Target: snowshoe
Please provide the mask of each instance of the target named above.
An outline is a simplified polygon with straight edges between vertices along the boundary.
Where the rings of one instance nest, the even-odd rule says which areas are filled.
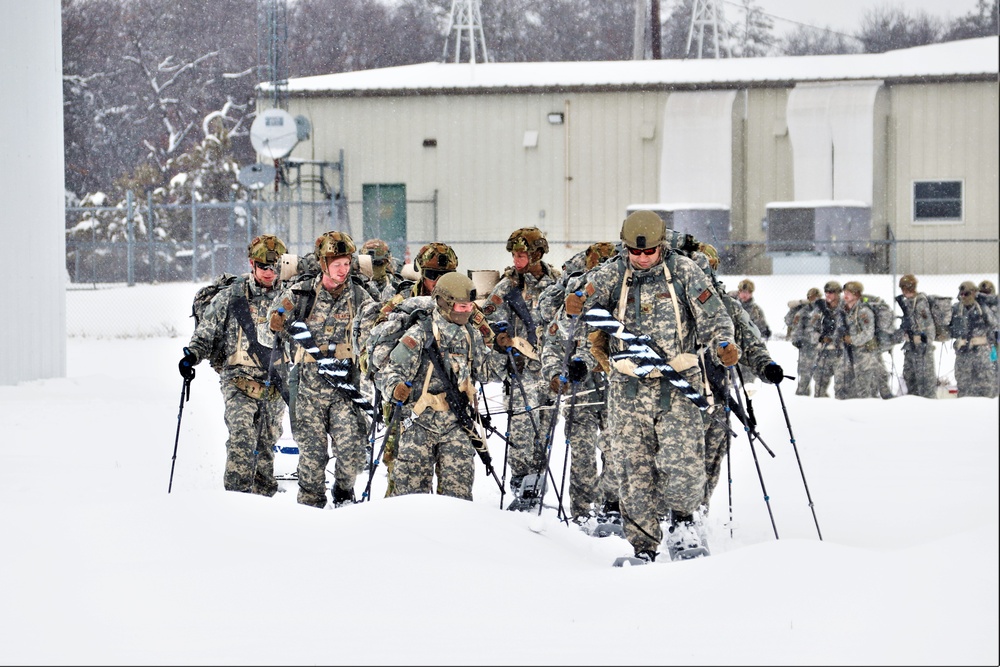
[[[651,551],[639,551],[633,556],[624,556],[616,558],[612,565],[615,567],[622,567],[626,565],[631,566],[646,565],[654,562],[657,554]]]
[[[669,527],[666,539],[667,550],[672,560],[687,560],[702,557],[706,557],[710,555],[705,539],[701,534],[695,521],[691,520],[674,521]]]
[[[611,536],[625,537],[622,518],[620,512],[601,512],[596,517],[597,524],[592,533],[593,536],[601,538]]]
[[[537,510],[541,499],[541,494],[544,480],[537,474],[529,474],[520,479],[516,486],[514,477],[511,481],[511,490],[514,497],[510,504],[508,505],[507,510],[512,511],[528,511]]]

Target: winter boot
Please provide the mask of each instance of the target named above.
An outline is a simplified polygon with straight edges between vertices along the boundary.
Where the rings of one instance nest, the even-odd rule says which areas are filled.
[[[332,504],[334,508],[337,508],[355,503],[354,489],[347,490],[343,490],[334,484],[332,498]]]

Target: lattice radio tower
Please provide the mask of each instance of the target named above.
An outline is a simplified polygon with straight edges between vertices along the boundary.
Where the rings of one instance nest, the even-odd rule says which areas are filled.
[[[702,59],[706,26],[711,30],[712,45],[715,58],[720,58],[725,56],[722,51],[726,44],[726,31],[721,0],[694,0],[692,12],[692,18],[687,41],[686,54],[690,55],[692,43],[697,29],[697,58]]]
[[[444,48],[443,60],[448,61],[449,43],[454,35],[454,63],[461,62],[463,41],[468,40],[466,51],[470,62],[474,64],[477,60],[477,43],[482,55],[481,61],[487,64],[489,60],[480,9],[479,0],[452,0],[451,10]]]
[[[258,35],[257,54],[257,65],[258,83],[270,83],[269,94],[273,108],[285,109],[287,102],[288,73],[286,52],[288,39],[287,26],[287,7],[286,0],[257,0],[257,31]]]

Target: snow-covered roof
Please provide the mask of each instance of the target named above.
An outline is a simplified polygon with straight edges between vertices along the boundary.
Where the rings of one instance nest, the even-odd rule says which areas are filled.
[[[859,80],[923,80],[996,78],[1000,72],[997,36],[935,44],[874,54],[716,59],[491,63],[428,63],[289,79],[288,94],[307,96],[319,94],[350,95],[473,92],[477,90],[527,90],[532,91],[585,89],[734,87],[789,85],[799,82]]]

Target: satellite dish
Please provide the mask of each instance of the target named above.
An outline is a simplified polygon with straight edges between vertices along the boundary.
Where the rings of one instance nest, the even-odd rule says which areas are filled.
[[[276,174],[276,170],[272,165],[257,163],[241,168],[237,176],[239,183],[251,190],[257,190],[275,182]]]
[[[288,112],[281,109],[274,108],[266,110],[255,118],[250,129],[250,139],[255,150],[266,160],[276,160],[287,156],[298,142],[299,133],[296,121]]]

